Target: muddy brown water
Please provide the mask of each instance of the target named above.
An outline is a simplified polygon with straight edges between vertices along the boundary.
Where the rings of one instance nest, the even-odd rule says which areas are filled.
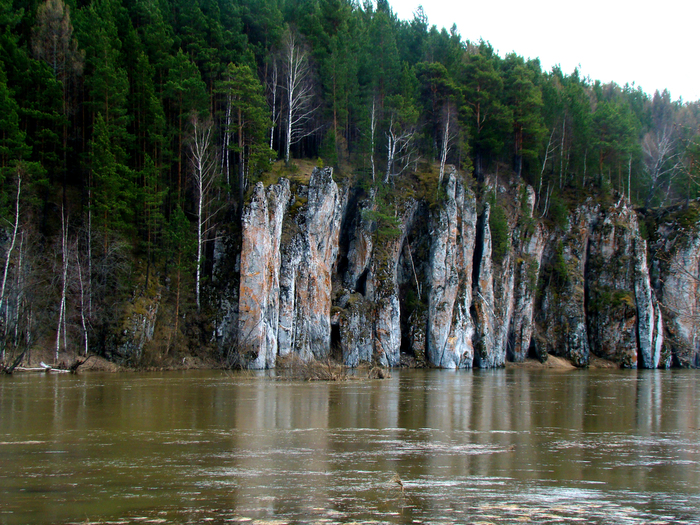
[[[0,525],[86,523],[564,523],[656,524],[700,523],[700,375],[699,371],[539,370],[506,369],[491,371],[396,370],[390,379],[318,383],[274,380],[270,376],[206,371],[137,374],[19,375],[0,378]]]

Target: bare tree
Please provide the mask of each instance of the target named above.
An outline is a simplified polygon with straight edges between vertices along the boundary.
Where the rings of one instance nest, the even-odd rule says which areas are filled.
[[[76,264],[78,275],[79,290],[80,308],[81,326],[83,337],[83,341],[84,355],[87,356],[89,343],[87,318],[86,311],[86,288],[85,277],[83,274],[83,270],[79,252],[77,252],[77,257]]]
[[[311,119],[316,108],[312,103],[314,94],[312,76],[312,69],[309,62],[308,53],[304,48],[293,30],[288,30],[283,37],[281,55],[283,66],[283,88],[286,92],[285,96],[286,108],[286,129],[285,162],[290,163],[290,146],[311,134],[316,130],[309,130],[307,125]]]
[[[376,179],[376,171],[374,154],[375,154],[376,131],[377,123],[376,103],[376,99],[374,96],[372,100],[372,105],[370,117],[370,157],[372,173],[372,181],[374,182]]]
[[[645,169],[649,177],[650,187],[645,202],[645,206],[649,206],[656,192],[664,181],[667,183],[667,190],[664,197],[664,201],[668,198],[671,182],[682,167],[682,161],[673,129],[665,125],[662,130],[649,132],[645,135],[642,144],[642,148],[644,156]]]
[[[385,184],[389,182],[389,177],[395,174],[395,165],[400,164],[404,164],[399,173],[403,171],[410,162],[410,158],[412,153],[411,145],[415,134],[415,129],[411,127],[407,129],[399,125],[393,115],[390,119],[389,129],[386,133],[387,141],[387,169],[384,180]]]
[[[197,114],[193,114],[191,118],[192,132],[189,143],[190,160],[194,173],[195,195],[197,202],[197,245],[196,268],[196,300],[197,310],[201,310],[201,280],[203,253],[205,238],[212,227],[207,227],[208,222],[212,219],[216,212],[210,209],[212,198],[212,190],[217,180],[219,173],[217,167],[218,161],[215,149],[213,145],[213,124],[211,120],[201,122]]]
[[[224,121],[222,128],[222,136],[223,142],[221,160],[221,172],[224,174],[226,186],[230,188],[230,148],[233,131],[232,120],[232,115],[233,105],[232,103],[233,95],[230,91],[226,93],[226,103]]]
[[[36,57],[46,62],[52,69],[57,78],[63,82],[71,75],[78,75],[82,73],[84,53],[77,49],[77,40],[73,38],[73,28],[70,16],[70,8],[61,0],[47,0],[37,8],[37,24],[33,32],[32,47]]]
[[[0,289],[0,319],[4,325],[6,321],[5,295],[9,269],[14,248],[16,243],[19,226],[19,224],[21,188],[22,182],[21,172],[18,168],[17,175],[17,187],[15,213],[14,223],[12,226],[13,230],[10,243],[6,253],[5,263],[2,282]],[[2,345],[2,361],[5,361],[5,343],[3,340]]]
[[[66,303],[68,284],[68,277],[69,259],[70,257],[68,243],[68,236],[65,212],[62,208],[61,213],[61,274],[61,298],[59,306],[59,315],[56,335],[55,356],[55,363],[58,363],[61,338],[63,335],[63,342],[64,350],[67,349],[66,338],[66,319],[67,315],[66,308]]]
[[[556,145],[553,144],[553,139],[556,127],[553,126],[547,145],[545,149],[545,155],[543,160],[540,174],[538,183],[537,198],[539,198],[541,191],[544,174],[546,169],[547,163],[550,157],[556,150]]]
[[[446,161],[455,138],[457,135],[457,129],[454,122],[454,106],[448,101],[443,111],[443,131],[441,153],[441,157],[439,177],[439,182],[442,182],[444,175]]]
[[[271,100],[270,99],[271,113],[270,140],[270,150],[273,150],[274,142],[274,132],[281,113],[277,111],[277,94],[279,87],[279,67],[278,62],[273,56],[272,63],[272,71],[267,86],[270,92]]]

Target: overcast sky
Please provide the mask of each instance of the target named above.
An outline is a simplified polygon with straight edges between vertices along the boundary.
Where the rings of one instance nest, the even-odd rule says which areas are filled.
[[[430,24],[449,29],[455,23],[463,39],[476,42],[481,38],[488,40],[501,57],[512,51],[527,58],[540,58],[543,69],[548,72],[557,63],[567,75],[578,67],[582,75],[605,82],[613,81],[619,85],[633,84],[651,95],[656,90],[668,89],[673,100],[693,101],[700,100],[700,2],[696,0],[665,0],[658,2],[618,0],[588,0],[584,2],[564,2],[560,0],[482,0],[478,1],[456,0],[388,0],[400,19],[411,20],[418,6],[422,4]]]

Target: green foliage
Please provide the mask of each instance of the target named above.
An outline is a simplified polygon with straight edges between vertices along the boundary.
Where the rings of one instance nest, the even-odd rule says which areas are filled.
[[[561,289],[569,282],[569,270],[564,255],[564,249],[563,242],[560,241],[557,245],[553,255],[552,261],[546,270],[546,272],[556,288]]]
[[[390,184],[382,184],[380,183],[375,186],[375,192],[373,206],[362,211],[362,216],[364,220],[373,223],[373,234],[378,245],[384,244],[388,241],[397,237],[401,234],[400,221],[397,215],[397,210],[395,198]]]
[[[221,115],[223,132],[227,137],[228,149],[236,155],[236,162],[232,174],[225,173],[226,180],[238,178],[239,202],[243,200],[248,183],[258,181],[262,173],[270,168],[270,160],[274,156],[267,141],[267,132],[270,126],[267,107],[264,99],[262,85],[247,64],[238,66],[232,63],[227,66],[224,80],[217,85],[217,91],[222,97],[223,110]],[[224,159],[228,158],[228,151],[223,151]]]
[[[557,228],[562,229],[566,229],[568,223],[569,211],[565,201],[557,195],[552,195],[549,213],[549,217]]]
[[[590,289],[590,299],[588,303],[588,308],[590,312],[602,313],[622,308],[636,310],[636,302],[632,291],[614,289],[608,286],[597,286]]]
[[[489,226],[491,235],[492,247],[492,258],[495,263],[500,264],[502,263],[509,249],[509,230],[507,217],[504,208],[495,202],[490,208],[489,221]]]
[[[326,134],[323,139],[319,152],[324,165],[331,166],[338,166],[338,158],[336,146],[336,137],[335,132],[331,129]]]

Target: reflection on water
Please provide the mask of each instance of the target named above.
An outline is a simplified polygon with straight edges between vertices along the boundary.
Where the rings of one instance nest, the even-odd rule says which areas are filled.
[[[396,371],[390,380],[314,383],[278,381],[267,377],[209,372],[59,376],[17,376],[0,379],[0,524],[51,523],[345,523],[349,522],[414,523],[696,523],[700,521],[700,413],[697,371],[581,371],[565,372],[516,370],[460,371]]]

